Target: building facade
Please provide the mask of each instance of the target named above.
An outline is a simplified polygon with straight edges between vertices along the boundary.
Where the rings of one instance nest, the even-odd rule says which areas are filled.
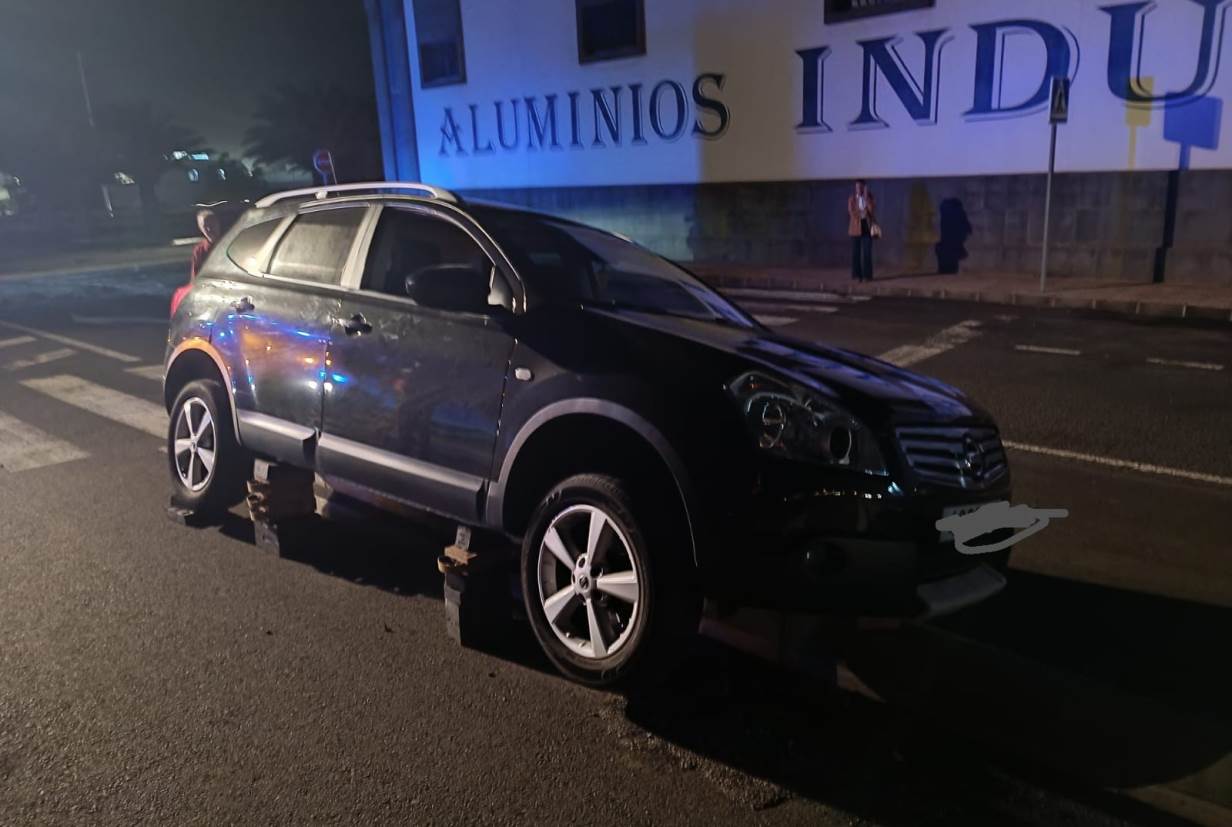
[[[774,265],[844,266],[848,254],[846,200],[852,178],[868,178],[878,198],[884,237],[878,248],[880,272],[934,272],[937,239],[959,232],[969,253],[965,268],[1027,273],[1039,266],[1053,77],[1069,78],[1067,121],[1058,127],[1051,258],[1056,274],[1232,283],[1232,148],[1228,140],[1232,108],[1222,105],[1232,85],[1226,17],[1231,0],[1060,0],[1027,4],[1006,0],[540,0],[367,0],[387,174],[568,215],[625,233],[674,259]]]

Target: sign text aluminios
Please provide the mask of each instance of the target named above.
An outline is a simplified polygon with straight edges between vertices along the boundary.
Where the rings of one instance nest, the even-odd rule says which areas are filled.
[[[445,106],[440,129],[438,155],[489,155],[497,150],[528,150],[605,148],[609,145],[645,145],[651,140],[673,142],[686,135],[708,139],[719,138],[726,130],[731,116],[727,106],[715,96],[723,90],[724,74],[706,73],[696,76],[689,89],[673,79],[663,79],[651,85],[635,82],[581,91],[554,92],[493,101],[481,112],[478,104],[469,104],[465,112],[455,113],[453,107]]]

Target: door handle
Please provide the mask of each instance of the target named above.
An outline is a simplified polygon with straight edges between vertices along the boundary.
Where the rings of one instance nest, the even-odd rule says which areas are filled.
[[[344,331],[348,336],[365,334],[371,332],[372,326],[361,313],[356,313],[349,319],[344,321],[340,320]]]
[[[242,297],[231,304],[232,308],[241,313],[246,313],[253,310],[254,306],[249,297]]]

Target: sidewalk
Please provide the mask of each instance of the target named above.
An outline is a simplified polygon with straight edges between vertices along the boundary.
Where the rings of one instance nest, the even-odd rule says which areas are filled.
[[[187,279],[188,263],[192,249],[191,245],[177,246],[162,244],[133,248],[69,251],[32,257],[23,257],[11,261],[0,258],[0,281],[36,278],[46,276],[118,273],[165,265],[182,264]]]
[[[894,274],[879,277],[870,283],[854,283],[846,270],[814,268],[760,268],[748,265],[697,262],[690,267],[705,280],[737,297],[798,301],[818,300],[821,293],[942,299],[1025,306],[1096,310],[1120,315],[1232,321],[1232,286],[1164,283],[1159,284],[1059,277],[1049,278],[1047,291],[1040,293],[1038,276],[1000,273],[964,273],[960,275]]]

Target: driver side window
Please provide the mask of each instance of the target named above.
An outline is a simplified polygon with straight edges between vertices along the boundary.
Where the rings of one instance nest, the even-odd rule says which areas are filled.
[[[453,277],[462,278],[463,272],[472,271],[488,274],[493,266],[486,254],[466,232],[450,222],[407,210],[387,207],[382,213],[373,239],[360,288],[403,298],[415,298],[414,288],[417,283],[422,287],[432,280],[448,282]],[[487,295],[476,296],[479,311],[487,302]]]

